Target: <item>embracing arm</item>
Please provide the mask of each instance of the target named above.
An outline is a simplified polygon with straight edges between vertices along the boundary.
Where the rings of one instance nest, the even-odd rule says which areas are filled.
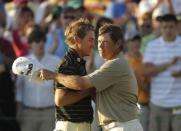
[[[82,90],[87,89],[93,87],[93,86],[88,78],[84,76],[72,75],[67,75],[60,73],[56,73],[55,78],[56,81],[64,85],[69,88],[78,90]]]
[[[90,95],[91,95],[93,90],[91,89],[86,90],[82,91],[73,91],[65,89],[56,89],[55,92],[55,104],[59,107],[65,106],[71,104],[72,104],[79,101],[80,100]]]
[[[94,87],[93,86],[89,79],[85,76],[72,75],[68,75],[60,73],[56,73],[45,69],[41,69],[40,72],[40,78],[43,80],[54,80],[68,88],[76,90],[82,90],[90,88]]]

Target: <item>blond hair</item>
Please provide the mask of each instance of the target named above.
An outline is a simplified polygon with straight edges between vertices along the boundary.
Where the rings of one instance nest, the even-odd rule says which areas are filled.
[[[89,31],[94,31],[94,27],[93,26],[89,21],[89,20],[81,18],[77,20],[70,23],[66,29],[65,32],[66,39],[65,41],[67,45],[73,45],[74,43],[74,36],[78,36],[81,40],[82,39],[87,35],[85,34]]]

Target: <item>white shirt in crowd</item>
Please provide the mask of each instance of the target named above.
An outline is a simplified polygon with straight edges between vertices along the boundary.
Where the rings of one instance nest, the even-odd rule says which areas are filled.
[[[172,107],[181,106],[181,77],[177,77],[177,78],[172,76],[172,71],[176,71],[181,70],[181,61],[178,61],[176,64],[170,67],[166,70],[153,77],[151,81],[151,102],[156,105],[164,107]],[[175,41],[174,41],[170,43],[164,41],[162,37],[157,38],[157,39],[150,42],[147,47],[144,56],[144,63],[152,63],[156,65],[159,65],[166,62],[171,61],[174,57],[179,56],[181,57],[181,37],[177,36]]]
[[[29,77],[23,76],[19,76],[17,77],[16,88],[16,100],[19,102],[23,102],[21,103],[25,106],[37,108],[49,107],[54,105],[54,101],[53,86],[53,81],[46,81],[40,84],[32,82]],[[45,54],[45,56],[39,61],[44,67],[44,68],[48,69],[52,71],[55,71],[57,67],[61,60],[57,57],[49,54]],[[38,61],[36,57],[32,54],[27,57],[30,58],[34,59]]]

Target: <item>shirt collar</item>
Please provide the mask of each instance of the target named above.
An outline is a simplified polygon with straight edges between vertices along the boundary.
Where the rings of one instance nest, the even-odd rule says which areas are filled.
[[[169,42],[165,41],[162,36],[161,38],[160,36],[160,41],[163,46],[167,46],[170,47],[175,46],[177,42],[179,37],[177,35],[175,39],[176,40]]]
[[[47,56],[46,52],[40,61],[38,60],[36,56],[32,53],[29,55],[29,57],[38,61],[39,62],[43,61],[46,57]]]
[[[68,52],[75,61],[76,59],[76,62],[85,64],[85,60],[79,56],[79,55],[75,49],[71,48],[69,48]]]

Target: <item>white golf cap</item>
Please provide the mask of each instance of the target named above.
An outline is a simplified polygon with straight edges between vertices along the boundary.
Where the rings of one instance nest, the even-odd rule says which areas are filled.
[[[34,65],[33,61],[26,57],[19,57],[13,62],[12,69],[13,73],[17,74],[18,75],[27,75],[25,76],[29,75],[32,75],[32,70],[33,72],[34,68],[35,63]]]
[[[30,80],[34,82],[39,82],[43,81],[39,78],[38,74],[38,70],[44,67],[42,66],[44,65],[40,64],[37,60],[31,58],[25,57],[21,57],[17,58],[13,63],[12,68],[13,73],[18,75],[25,76],[29,76]]]

